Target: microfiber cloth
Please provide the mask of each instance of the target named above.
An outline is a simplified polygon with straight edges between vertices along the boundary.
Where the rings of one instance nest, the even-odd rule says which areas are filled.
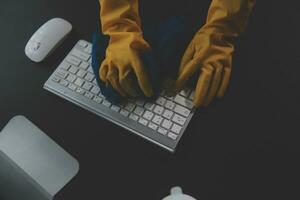
[[[190,40],[191,40],[192,32],[190,28],[188,28],[188,21],[183,17],[172,17],[156,25],[143,24],[143,32],[145,40],[150,44],[151,50],[140,55],[146,69],[154,91],[155,96],[160,92],[161,82],[165,79],[167,74],[171,78],[176,76],[181,57]],[[109,37],[102,34],[98,24],[97,29],[93,35],[92,44],[93,42],[92,55],[92,67],[102,94],[111,102],[116,103],[121,100],[121,96],[109,85],[108,86],[100,80],[99,73],[99,69],[100,65],[105,58],[105,51],[109,42]],[[140,91],[141,97],[144,94]]]

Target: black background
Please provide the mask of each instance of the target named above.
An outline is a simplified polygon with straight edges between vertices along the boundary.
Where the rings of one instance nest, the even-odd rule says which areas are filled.
[[[200,109],[190,124],[179,146],[176,154],[172,154],[68,102],[42,89],[43,84],[78,39],[90,40],[97,18],[97,1],[69,0],[34,0],[20,1],[0,0],[0,127],[4,126],[14,115],[21,114],[26,116],[80,161],[81,169],[77,177],[58,194],[57,199],[134,199],[155,200],[166,196],[171,186],[178,185],[182,186],[185,192],[194,196],[198,199],[299,199],[299,183],[300,173],[299,154],[300,150],[298,136],[299,132],[300,102],[299,53],[300,20],[299,6],[291,3],[295,1],[258,1],[246,31],[237,43],[234,58],[234,68],[229,89],[222,101],[216,101],[206,109]],[[35,64],[25,57],[24,48],[29,38],[40,25],[54,17],[61,17],[71,22],[75,28],[72,34],[59,49],[43,63]]]

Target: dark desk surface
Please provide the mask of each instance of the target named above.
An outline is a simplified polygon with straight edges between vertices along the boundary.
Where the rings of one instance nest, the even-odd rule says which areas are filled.
[[[58,195],[58,199],[135,199],[151,200],[163,198],[172,186],[181,185],[185,191],[200,199],[249,199],[253,197],[261,199],[271,199],[272,196],[286,198],[298,195],[300,173],[299,154],[299,121],[300,117],[299,38],[299,8],[295,5],[284,5],[280,2],[258,1],[247,31],[238,42],[234,58],[234,69],[230,87],[224,99],[217,101],[206,109],[201,109],[193,119],[178,148],[177,154],[173,155],[114,125],[44,90],[42,86],[46,80],[78,39],[90,40],[95,24],[97,8],[97,1],[63,0],[38,0],[18,1],[0,0],[0,127],[4,126],[14,115],[21,114],[26,116],[80,161],[81,169],[77,177]],[[36,29],[49,19],[57,16],[67,19],[72,23],[75,29],[72,34],[57,51],[43,63],[35,64],[25,57],[24,48],[27,41]]]

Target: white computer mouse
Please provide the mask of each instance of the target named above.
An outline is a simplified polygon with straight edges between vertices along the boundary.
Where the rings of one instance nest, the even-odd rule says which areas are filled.
[[[171,194],[163,199],[164,200],[196,200],[196,199],[188,195],[182,193],[182,189],[179,187],[173,187],[171,190]]]
[[[59,46],[59,45],[66,37],[71,31],[72,30],[72,26],[70,23],[63,19],[59,18],[53,18],[40,27],[32,36],[28,42],[25,48],[25,54],[26,54],[28,58],[35,62],[40,62],[46,58],[53,50]]]

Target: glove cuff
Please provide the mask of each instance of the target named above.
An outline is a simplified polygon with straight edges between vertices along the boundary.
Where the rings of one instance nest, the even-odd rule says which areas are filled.
[[[136,33],[130,32],[117,32],[109,34],[110,38],[109,43],[109,47],[113,46],[117,46],[120,48],[128,48],[136,50],[141,53],[143,53],[151,50],[150,47],[149,43],[143,38],[143,34],[140,32],[134,32]]]
[[[209,9],[207,18],[206,23],[202,28],[204,32],[211,33],[216,32],[224,35],[230,37],[236,37],[242,33],[245,30],[247,22],[254,5],[255,0],[238,0],[234,1],[230,0],[213,0]]]

